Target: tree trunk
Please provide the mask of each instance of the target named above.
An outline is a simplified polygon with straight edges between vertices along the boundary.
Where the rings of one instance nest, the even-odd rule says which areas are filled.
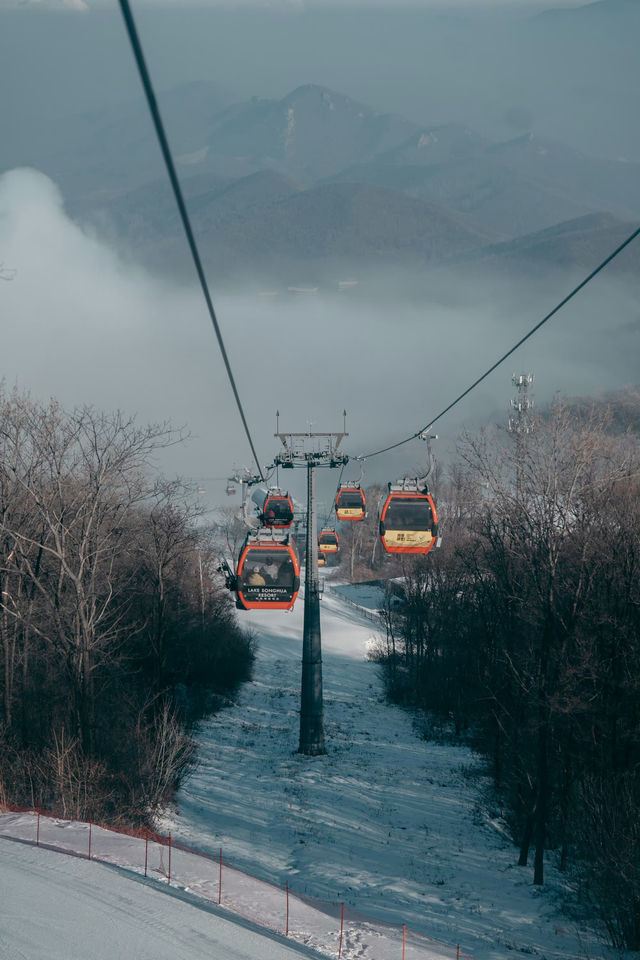
[[[546,837],[549,799],[548,795],[549,791],[548,748],[549,725],[547,716],[541,716],[538,734],[537,781],[537,788],[535,822],[535,835],[534,884],[540,885],[544,884],[544,853]],[[541,704],[541,714],[546,714],[546,706]]]
[[[528,860],[529,850],[533,834],[533,828],[535,817],[535,809],[527,815],[520,848],[520,853],[518,863],[519,866],[527,866]]]

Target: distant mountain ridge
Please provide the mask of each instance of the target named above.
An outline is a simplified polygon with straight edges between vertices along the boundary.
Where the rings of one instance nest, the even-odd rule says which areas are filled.
[[[596,213],[562,222],[551,227],[506,242],[491,244],[472,252],[464,258],[467,262],[496,267],[503,272],[516,272],[532,275],[542,275],[549,271],[570,273],[576,271],[585,274],[596,268],[610,254],[639,226],[640,222],[621,221],[608,213]],[[637,283],[637,271],[638,256],[636,247],[629,247],[607,269],[607,275],[625,276]]]
[[[208,256],[229,273],[301,262],[318,271],[324,259],[346,265],[381,264],[419,267],[470,258],[508,268],[529,258],[544,270],[551,264],[591,262],[589,251],[599,251],[640,214],[640,165],[588,157],[562,144],[527,133],[502,143],[491,142],[463,124],[418,125],[396,114],[381,112],[326,87],[306,83],[278,100],[257,98],[229,105],[207,84],[192,84],[171,90],[159,98],[184,191],[198,237]],[[72,215],[110,226],[109,237],[119,236],[146,262],[172,265],[183,242],[180,223],[148,118],[142,121],[139,103],[123,111],[85,118],[67,149],[55,152],[39,166],[60,181]]]
[[[259,259],[263,252],[308,260],[339,259],[352,264],[420,264],[435,263],[487,243],[491,236],[476,229],[445,209],[374,185],[353,183],[319,185],[296,193],[273,204],[260,215],[236,222],[222,233],[217,242],[223,246],[241,248],[253,258]]]
[[[209,150],[218,156],[239,157],[261,166],[274,166],[309,183],[336,172],[352,163],[398,145],[406,140],[415,129],[415,124],[395,114],[382,114],[342,94],[320,86],[309,84],[298,88],[280,100],[254,98],[247,102],[234,105],[221,113],[214,122],[207,139]]]
[[[445,261],[501,239],[443,208],[376,185],[357,183],[327,183],[304,189],[275,171],[263,171],[229,183],[212,181],[211,189],[206,189],[207,177],[199,179],[200,190],[188,198],[192,223],[204,255],[226,274],[235,273],[244,266],[245,272],[277,266],[280,276],[287,263],[305,263],[320,275],[324,264],[420,267]],[[112,208],[117,231],[133,249],[148,249],[152,262],[177,259],[184,244],[181,225],[162,182],[151,193],[147,187],[128,196]]]
[[[492,143],[453,125],[424,130],[414,135],[407,143],[368,162],[341,171],[330,179],[359,180],[401,190],[413,196],[447,206],[471,218],[486,228],[513,236],[522,235],[560,221],[604,210],[622,218],[640,216],[640,165],[585,157],[572,149],[529,133],[502,143]],[[420,149],[420,143],[430,145]]]

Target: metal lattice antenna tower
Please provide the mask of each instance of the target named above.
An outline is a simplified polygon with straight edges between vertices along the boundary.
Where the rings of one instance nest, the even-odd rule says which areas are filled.
[[[511,408],[516,412],[509,417],[508,426],[509,430],[519,436],[524,436],[532,431],[534,424],[529,412],[535,405],[534,399],[529,396],[528,392],[535,379],[534,374],[529,373],[518,375],[514,373],[511,378],[518,391],[517,397],[511,399]]]

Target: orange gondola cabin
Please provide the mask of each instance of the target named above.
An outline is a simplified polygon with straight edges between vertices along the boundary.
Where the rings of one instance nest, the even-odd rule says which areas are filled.
[[[323,529],[320,534],[318,540],[318,550],[323,553],[337,553],[339,549],[339,541],[336,531],[329,529]]]
[[[432,497],[425,485],[414,479],[406,479],[397,484],[389,484],[389,491],[380,516],[380,534],[384,550],[389,553],[427,554],[436,543],[438,535],[438,522],[436,508]]]
[[[294,512],[293,502],[289,494],[273,487],[265,493],[263,500],[261,492],[259,501],[254,493],[254,499],[259,505],[261,523],[276,530],[289,528],[293,522]]]
[[[350,484],[348,483],[339,487],[336,495],[335,504],[335,509],[337,517],[340,521],[358,521],[364,519],[366,512],[366,499],[363,491],[358,484]]]
[[[235,585],[237,596],[237,606],[242,609],[288,610],[292,608],[297,597],[300,585],[300,571],[298,554],[293,538],[273,530],[261,530],[254,534],[248,535],[238,562]]]

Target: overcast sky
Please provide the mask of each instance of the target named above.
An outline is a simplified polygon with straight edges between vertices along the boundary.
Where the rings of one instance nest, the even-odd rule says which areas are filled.
[[[144,6],[175,6],[181,9],[198,6],[204,7],[236,9],[240,7],[271,10],[298,11],[321,7],[326,8],[343,8],[350,5],[365,8],[398,7],[398,0],[137,0],[131,4],[132,10]],[[13,9],[30,6],[45,10],[80,12],[113,6],[113,0],[0,0],[0,9]],[[511,6],[547,8],[551,6],[556,8],[583,5],[598,0],[557,0],[551,5],[548,0],[483,0],[482,6]],[[403,5],[435,9],[467,8],[479,5],[477,0],[402,0]]]

